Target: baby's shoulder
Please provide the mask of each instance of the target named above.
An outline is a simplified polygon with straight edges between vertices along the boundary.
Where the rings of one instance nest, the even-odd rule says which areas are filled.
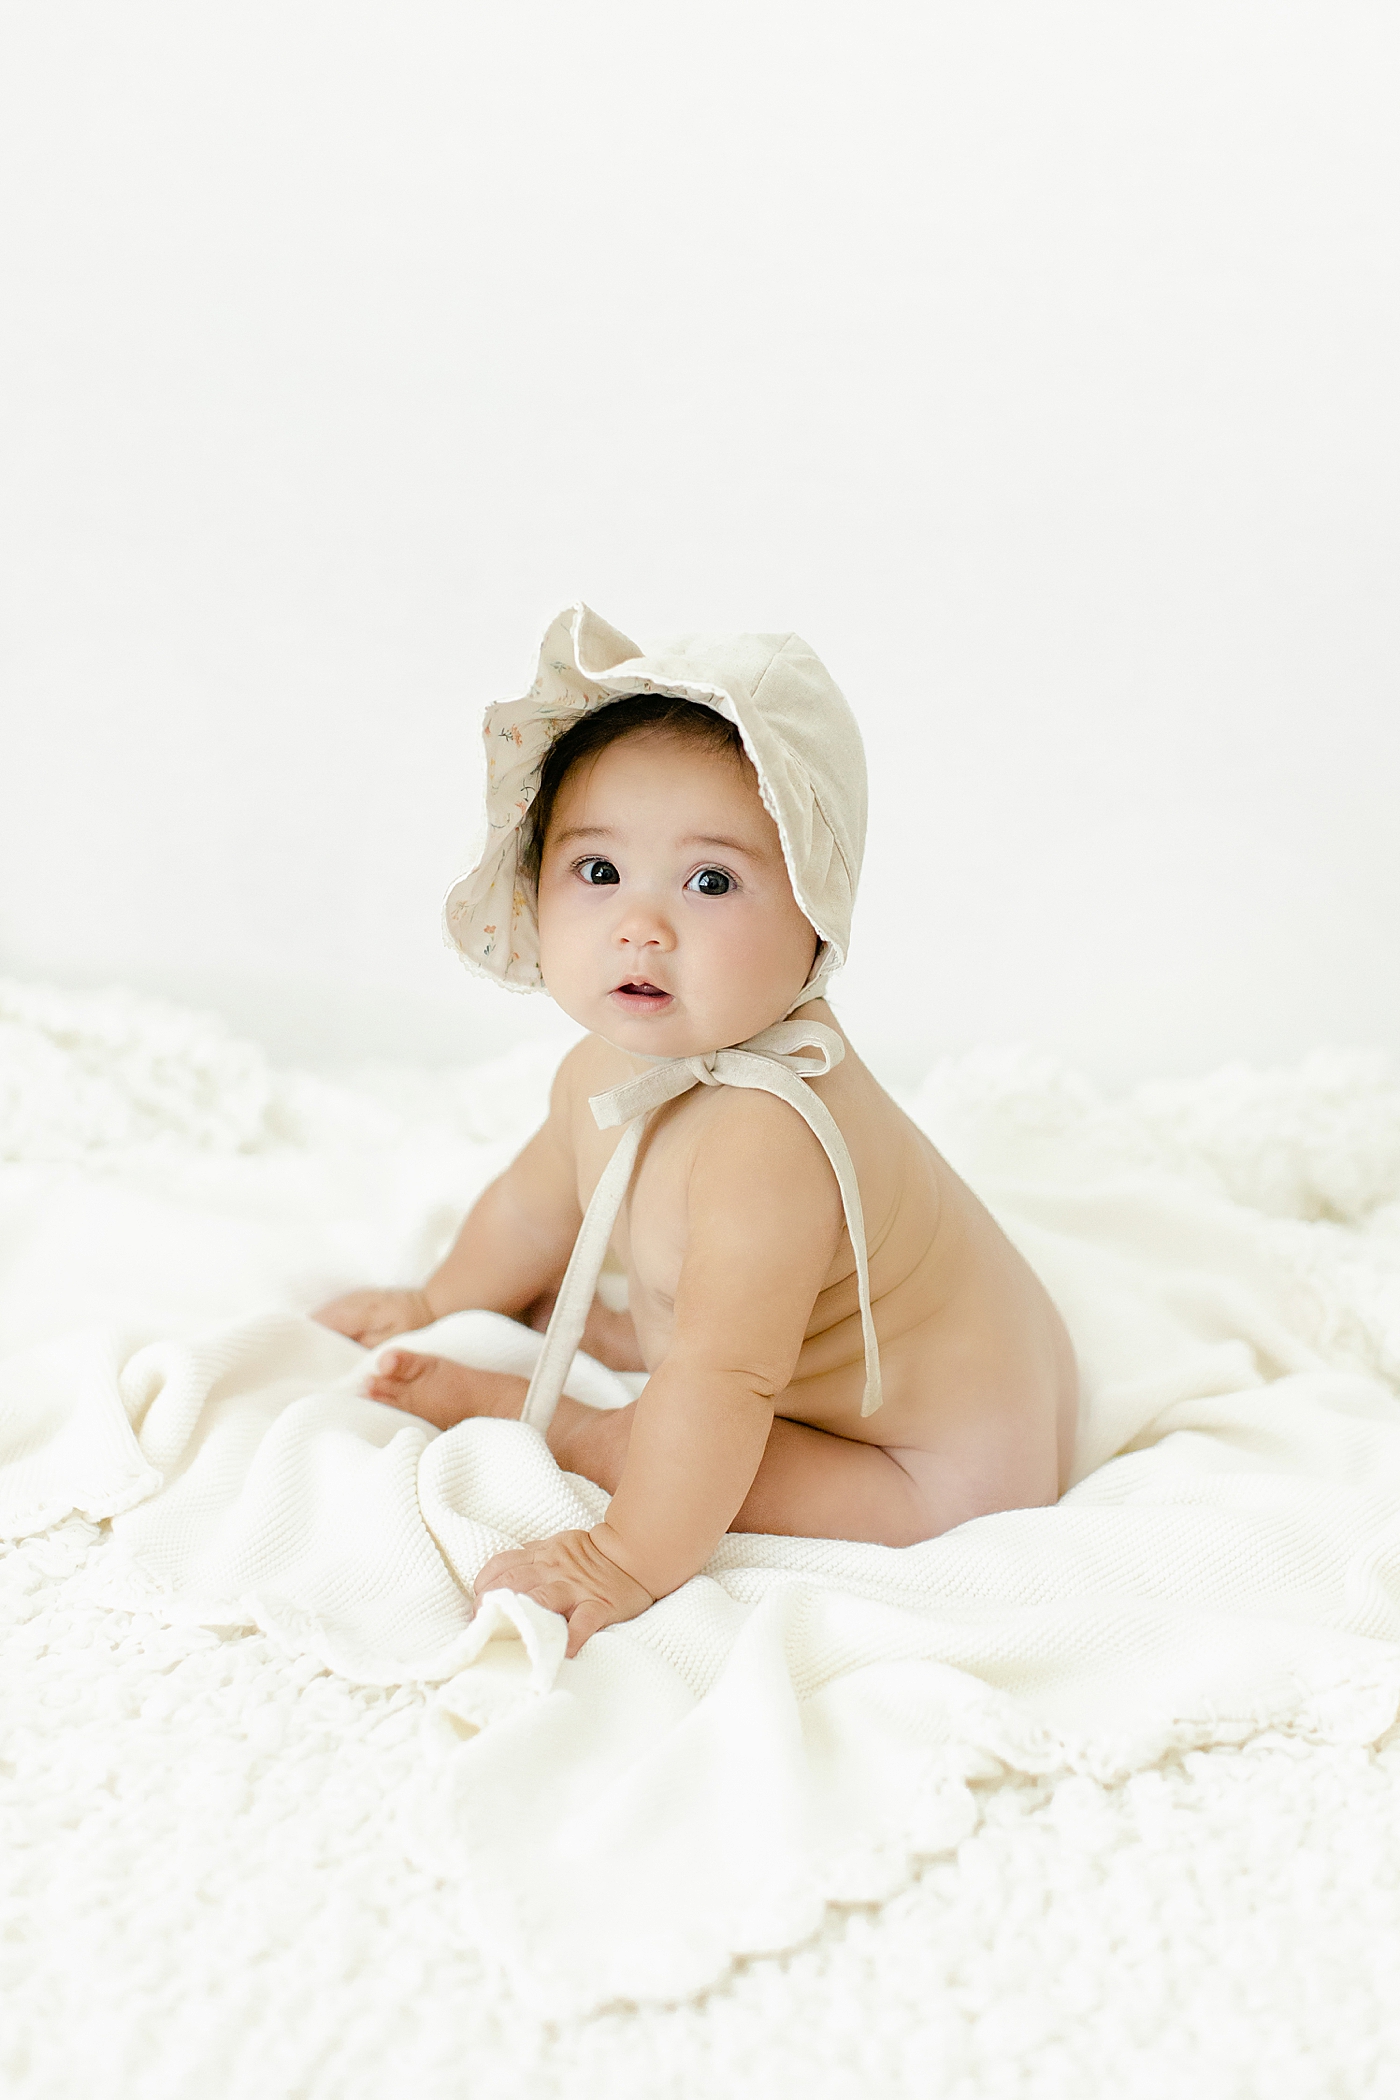
[[[551,1118],[561,1124],[571,1125],[581,1116],[586,1116],[591,1127],[592,1119],[588,1106],[589,1098],[620,1083],[632,1075],[634,1068],[624,1056],[601,1037],[589,1034],[573,1045],[560,1062],[551,1085],[550,1102]]]
[[[676,1105],[685,1116],[679,1134],[687,1153],[693,1193],[723,1187],[743,1201],[761,1186],[768,1201],[826,1222],[826,1213],[840,1214],[840,1193],[825,1148],[805,1117],[788,1101],[764,1089],[728,1085],[696,1090]]]

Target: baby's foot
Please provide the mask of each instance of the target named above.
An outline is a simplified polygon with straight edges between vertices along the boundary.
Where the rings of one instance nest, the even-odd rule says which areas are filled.
[[[520,1376],[471,1369],[448,1359],[402,1350],[389,1350],[382,1355],[365,1388],[367,1396],[423,1418],[443,1430],[469,1417],[484,1416],[519,1419],[528,1383]]]

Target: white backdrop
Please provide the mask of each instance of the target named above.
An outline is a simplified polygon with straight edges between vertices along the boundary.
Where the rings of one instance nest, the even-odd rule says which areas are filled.
[[[437,905],[473,831],[480,706],[526,681],[545,619],[578,595],[644,642],[684,628],[798,628],[830,662],[868,730],[873,836],[842,1012],[896,1077],[941,1048],[1020,1039],[1067,1055],[1107,1079],[1296,1055],[1317,1041],[1400,1043],[1397,666],[1399,21],[1388,0],[823,4],[823,0],[514,0],[509,4],[17,0],[0,18],[3,823],[0,827],[0,971],[74,984],[116,981],[216,1005],[283,1055],[452,1058],[550,1028],[550,1009],[470,984],[439,944]]]

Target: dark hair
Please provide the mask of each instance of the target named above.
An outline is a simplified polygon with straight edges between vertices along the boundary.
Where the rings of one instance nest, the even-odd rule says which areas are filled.
[[[548,827],[558,795],[574,767],[625,736],[645,732],[675,737],[744,758],[738,728],[712,708],[672,695],[641,694],[595,708],[573,723],[550,747],[541,766],[537,793],[522,823],[519,857],[520,870],[537,886]]]

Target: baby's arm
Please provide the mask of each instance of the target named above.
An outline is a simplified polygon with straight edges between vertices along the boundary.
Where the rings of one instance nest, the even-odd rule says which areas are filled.
[[[818,1293],[825,1284],[844,1226],[840,1195],[830,1166],[815,1136],[786,1104],[755,1092],[728,1094],[693,1162],[687,1188],[687,1234],[670,1345],[635,1407],[623,1473],[604,1520],[586,1533],[567,1533],[497,1557],[480,1572],[476,1591],[501,1586],[524,1591],[570,1619],[570,1654],[598,1627],[633,1616],[703,1567],[741,1507],[759,1467],[772,1424],[775,1400],[789,1384]]]
[[[581,1221],[572,1138],[576,1088],[575,1053],[570,1053],[556,1074],[547,1120],[502,1175],[487,1187],[468,1214],[448,1254],[421,1288],[354,1290],[319,1308],[312,1317],[368,1347],[459,1310],[476,1307],[516,1315],[558,1285]]]
[[[763,1094],[747,1093],[725,1102],[727,1113],[694,1161],[688,1190],[687,1241],[676,1297],[673,1339],[636,1408],[623,1473],[605,1520],[589,1534],[604,1553],[655,1595],[666,1594],[703,1567],[738,1512],[756,1474],[772,1424],[775,1401],[791,1380],[817,1295],[825,1284],[844,1224],[835,1176],[817,1139],[787,1105]]]

